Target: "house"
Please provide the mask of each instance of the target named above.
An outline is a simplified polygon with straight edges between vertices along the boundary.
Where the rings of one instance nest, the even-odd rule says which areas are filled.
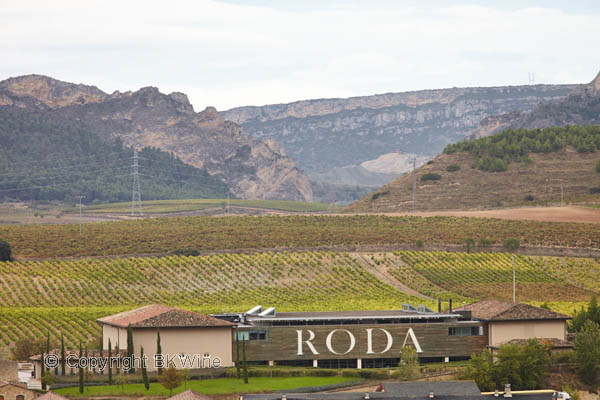
[[[164,362],[164,366],[171,362],[178,368],[186,368],[190,369],[228,367],[233,366],[232,331],[236,324],[220,319],[194,312],[162,305],[155,304],[101,318],[96,321],[102,326],[102,345],[106,349],[110,340],[112,346],[122,350],[127,349],[127,327],[131,325],[133,335],[134,353],[136,357],[140,358],[140,347],[144,347],[144,353],[147,358],[147,371],[153,371],[160,367],[160,358]],[[160,329],[161,356],[156,357],[157,347],[157,334]],[[139,364],[135,363],[134,368],[139,368]]]
[[[557,344],[559,346],[567,346],[567,321],[572,317],[542,308],[522,303],[516,303],[493,300],[484,300],[466,306],[462,309],[470,312],[473,319],[484,322],[487,326],[488,338],[488,348],[496,349],[501,345],[514,340],[524,340],[535,338]]]
[[[25,386],[19,384],[6,382],[0,382],[0,400],[31,400],[37,397],[37,392],[26,388]]]

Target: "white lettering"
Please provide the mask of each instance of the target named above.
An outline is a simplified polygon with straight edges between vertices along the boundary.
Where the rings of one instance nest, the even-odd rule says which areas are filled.
[[[393,340],[392,336],[390,332],[382,328],[371,328],[367,329],[367,350],[366,354],[374,354],[373,347],[372,349],[373,343],[373,330],[376,329],[380,330],[380,331],[384,332],[387,338],[387,344],[384,350],[379,352],[378,353],[378,354],[382,354],[387,352],[388,351],[389,351],[393,344]]]
[[[335,329],[329,333],[326,339],[326,345],[329,351],[337,355],[343,355],[348,353],[352,351],[355,346],[356,343],[354,335],[349,331],[345,329]],[[346,352],[340,353],[336,352],[332,347],[331,340],[332,342],[333,335],[338,331],[342,331],[347,333],[350,339],[350,345]]]
[[[410,337],[413,344],[417,353],[421,353],[423,352],[412,328],[409,328],[407,333],[402,347],[404,348],[406,345],[409,337]]]
[[[298,350],[297,355],[303,355],[303,343],[305,343],[314,355],[318,355],[319,354],[312,343],[311,342],[315,337],[315,333],[311,330],[307,330],[309,333],[309,337],[307,340],[303,341],[302,339],[303,335],[303,331],[301,330],[297,330],[298,346]]]

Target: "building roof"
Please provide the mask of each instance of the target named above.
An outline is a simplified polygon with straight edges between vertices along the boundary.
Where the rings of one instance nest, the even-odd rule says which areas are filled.
[[[48,392],[36,398],[36,400],[69,400],[69,399],[51,391],[48,391]]]
[[[166,400],[211,400],[211,398],[195,391],[189,389],[169,398]]]
[[[569,316],[523,303],[514,303],[495,300],[484,300],[463,307],[468,311],[472,311],[472,319],[487,321],[505,321],[528,320],[563,320],[572,319]]]
[[[236,324],[209,316],[194,312],[162,305],[155,304],[97,319],[97,323],[126,328],[130,323],[133,328],[159,328],[182,327],[232,327]]]
[[[480,396],[481,393],[474,381],[433,381],[429,382],[399,382],[383,383],[385,393],[392,393],[404,398],[418,398],[427,397],[432,391],[437,399],[438,396]]]
[[[33,390],[29,389],[23,384],[12,382],[0,381],[0,388],[6,386],[12,386],[17,387],[24,390],[31,391]]]
[[[370,310],[368,311],[330,311],[308,312],[277,312],[275,316],[263,316],[247,314],[246,316],[248,320],[325,320],[348,319],[369,319],[398,318],[403,319],[442,318],[460,318],[459,314],[445,314],[433,312],[404,311],[400,310]]]

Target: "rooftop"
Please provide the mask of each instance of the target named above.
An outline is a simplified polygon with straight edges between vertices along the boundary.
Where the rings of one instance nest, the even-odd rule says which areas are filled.
[[[211,398],[195,391],[189,389],[169,398],[166,400],[211,400]]]
[[[521,303],[514,303],[495,300],[484,300],[465,306],[465,309],[472,312],[472,318],[485,321],[505,321],[528,320],[563,320],[572,319],[569,316],[527,304]]]
[[[162,305],[155,304],[123,312],[98,319],[97,323],[126,328],[130,323],[133,328],[164,328],[187,327],[233,327],[235,324],[209,316],[194,312]]]
[[[348,319],[387,319],[391,318],[410,319],[426,319],[435,318],[439,319],[448,318],[460,318],[459,314],[447,314],[432,312],[406,311],[397,310],[374,310],[370,311],[330,311],[308,312],[278,312],[272,316],[264,316],[248,314],[245,316],[250,320],[325,320]]]

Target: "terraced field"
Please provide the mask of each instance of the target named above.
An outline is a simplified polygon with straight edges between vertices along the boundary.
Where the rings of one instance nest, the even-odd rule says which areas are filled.
[[[71,345],[98,335],[99,328],[94,321],[100,317],[149,303],[169,304],[203,312],[243,311],[257,304],[276,307],[280,310],[332,310],[397,309],[405,302],[435,307],[436,298],[453,299],[459,303],[485,298],[512,299],[512,255],[499,253],[461,253],[400,251],[388,253],[293,252],[245,254],[226,254],[197,257],[172,256],[160,258],[126,258],[0,262],[0,347],[9,345],[21,337],[43,337],[48,330],[58,338],[62,332]],[[516,256],[517,299],[536,304],[547,301],[554,310],[568,313],[595,293],[600,293],[600,265],[599,260]]]
[[[505,239],[514,237],[520,240],[522,246],[561,246],[600,249],[600,224],[544,222],[538,221],[514,221],[494,219],[447,217],[395,217],[376,215],[342,216],[314,216],[295,215],[291,216],[235,217],[176,217],[86,224],[81,235],[77,224],[58,225],[0,226],[0,237],[12,244],[14,255],[18,257],[36,257],[40,258],[74,256],[162,254],[170,253],[179,248],[194,248],[201,250],[265,249],[276,248],[296,249],[362,245],[413,244],[419,239],[427,245],[462,244],[464,237],[487,238],[497,245],[501,245]]]

